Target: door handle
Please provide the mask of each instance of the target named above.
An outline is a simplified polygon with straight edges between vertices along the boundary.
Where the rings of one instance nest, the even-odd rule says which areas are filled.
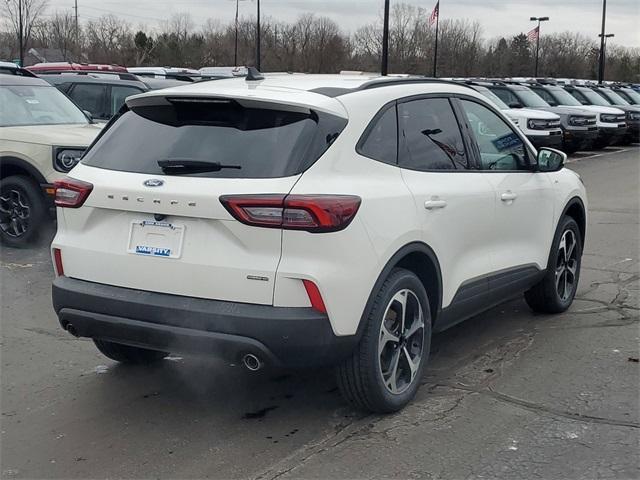
[[[501,194],[501,200],[504,202],[511,202],[517,199],[517,194],[509,190],[510,191],[505,192]]]
[[[425,201],[425,209],[429,210],[440,209],[446,207],[447,203],[445,200],[438,199],[435,199],[431,200]]]

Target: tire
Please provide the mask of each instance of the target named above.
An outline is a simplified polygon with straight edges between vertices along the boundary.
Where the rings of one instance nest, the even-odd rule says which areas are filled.
[[[375,413],[388,413],[400,410],[412,400],[419,386],[422,375],[429,356],[432,326],[428,297],[421,280],[413,273],[404,269],[393,269],[377,292],[374,292],[375,300],[364,321],[366,322],[361,340],[352,355],[335,368],[339,388],[344,398],[357,408]],[[400,331],[397,316],[402,305],[401,298],[405,299],[405,311],[413,318],[411,324],[403,324],[403,334],[392,340],[390,336]],[[413,369],[409,365],[409,359],[415,363]],[[395,375],[385,375],[384,372],[395,372]],[[422,318],[422,329],[419,324],[418,318]]]
[[[147,364],[162,361],[169,353],[159,351],[140,348],[102,340],[94,339],[94,343],[100,352],[109,358],[118,362],[126,364]]]
[[[44,196],[36,182],[25,176],[15,175],[0,180],[0,241],[5,245],[22,249],[36,239],[46,214],[46,208]]]
[[[525,299],[530,308],[535,312],[552,314],[565,312],[572,303],[576,293],[579,280],[582,254],[582,239],[578,225],[573,218],[565,216],[561,220],[556,232],[549,257],[546,275],[541,281],[525,293]],[[573,249],[569,246],[572,238],[574,245]],[[566,252],[570,253],[567,261]],[[555,277],[559,271],[559,277]]]

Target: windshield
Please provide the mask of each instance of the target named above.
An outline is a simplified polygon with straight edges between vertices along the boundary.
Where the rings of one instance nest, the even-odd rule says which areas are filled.
[[[571,106],[583,106],[580,102],[568,92],[559,86],[558,88],[553,88],[549,90],[555,99],[558,105]]]
[[[532,91],[528,89],[519,89],[514,91],[514,92],[520,100],[523,105],[527,107],[535,108],[544,107],[549,107],[549,104],[542,99],[542,98]]]
[[[87,124],[88,120],[79,108],[55,87],[47,86],[5,85],[0,87],[0,126],[21,126],[44,125],[77,124]]]
[[[631,102],[635,105],[636,105],[640,104],[640,94],[638,93],[634,90],[630,88],[622,88],[619,93],[623,95],[627,98],[629,102]]]
[[[489,89],[485,87],[477,86],[475,89],[493,102],[500,109],[509,109],[508,105],[503,101]]]
[[[591,105],[606,106],[611,106],[611,103],[603,98],[601,95],[592,90],[587,88],[583,88],[578,91],[589,101]]]
[[[600,90],[609,101],[614,105],[629,105],[629,102],[627,101],[615,92],[613,90],[602,88]]]
[[[243,107],[231,101],[226,103],[177,102],[173,105],[144,107],[125,113],[112,124],[86,154],[82,162],[87,165],[112,170],[161,175],[164,171],[157,161],[205,162],[235,167],[190,174],[194,176],[216,178],[273,178],[294,175],[303,171],[320,157],[346,125],[346,120],[323,113],[300,113],[276,110]]]

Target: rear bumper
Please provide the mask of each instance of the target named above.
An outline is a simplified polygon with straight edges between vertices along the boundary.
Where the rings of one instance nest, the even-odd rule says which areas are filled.
[[[268,364],[291,367],[303,367],[335,364],[350,354],[357,343],[357,336],[338,337],[334,335],[328,317],[310,308],[293,308],[237,303],[188,297],[109,286],[65,277],[59,277],[54,280],[52,294],[53,306],[65,331],[72,325],[75,335],[175,353],[189,353],[216,356],[232,362],[239,362],[244,355],[252,353]]]

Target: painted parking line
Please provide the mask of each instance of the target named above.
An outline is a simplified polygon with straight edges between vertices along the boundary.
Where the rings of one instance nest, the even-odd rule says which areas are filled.
[[[574,163],[581,160],[599,157],[604,155],[608,155],[612,154],[621,153],[637,149],[636,144],[632,147],[626,148],[607,148],[597,153],[587,152],[583,152],[575,156],[569,158],[566,163]]]

